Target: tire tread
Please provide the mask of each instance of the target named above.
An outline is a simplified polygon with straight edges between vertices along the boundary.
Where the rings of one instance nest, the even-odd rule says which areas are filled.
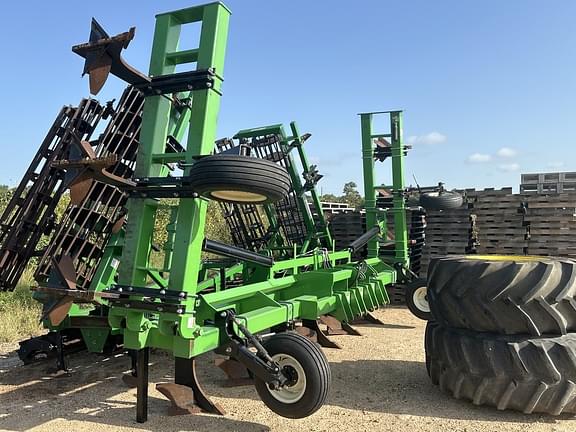
[[[493,406],[500,410],[510,409],[530,413],[536,412],[557,415],[565,413],[576,413],[576,333],[554,337],[508,336],[446,328],[434,322],[429,322],[426,331],[426,354],[430,361],[430,370],[435,371],[441,389],[459,399],[466,399],[477,405],[486,405]]]
[[[510,335],[525,334],[536,336],[549,335],[561,335],[576,331],[576,262],[570,259],[546,257],[527,261],[488,261],[468,259],[464,256],[450,256],[431,260],[428,276],[428,296],[433,318],[444,326]]]

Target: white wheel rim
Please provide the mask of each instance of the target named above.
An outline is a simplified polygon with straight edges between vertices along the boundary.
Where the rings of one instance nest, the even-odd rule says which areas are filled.
[[[272,358],[279,366],[281,370],[287,367],[292,369],[292,372],[296,374],[296,380],[289,385],[286,385],[275,390],[268,388],[268,390],[275,399],[286,404],[292,404],[298,402],[303,396],[306,390],[306,376],[303,368],[299,362],[292,356],[285,354],[277,354],[272,356]]]
[[[427,298],[427,287],[423,286],[416,289],[413,294],[413,302],[417,309],[423,312],[429,313],[430,309],[429,304]]]

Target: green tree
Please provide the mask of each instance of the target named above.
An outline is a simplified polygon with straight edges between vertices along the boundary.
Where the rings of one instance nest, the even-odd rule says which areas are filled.
[[[346,203],[351,207],[358,209],[363,205],[363,198],[357,190],[357,186],[355,182],[351,181],[346,183],[343,188],[343,192],[342,201]]]
[[[333,194],[325,194],[319,197],[322,202],[341,202],[341,198],[336,196]]]

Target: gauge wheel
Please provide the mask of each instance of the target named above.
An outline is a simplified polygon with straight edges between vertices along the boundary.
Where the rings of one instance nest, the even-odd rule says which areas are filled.
[[[191,168],[187,181],[194,191],[203,197],[217,201],[241,204],[267,204],[279,201],[288,195],[291,189],[291,179],[286,169],[274,162],[253,157],[234,155],[214,155],[200,158]]]
[[[266,340],[263,344],[269,355],[279,366],[282,371],[288,378],[287,384],[277,389],[272,389],[268,383],[256,377],[255,382],[256,389],[262,401],[274,412],[281,416],[289,418],[304,418],[314,413],[324,404],[329,390],[331,379],[331,373],[328,361],[319,347],[308,339],[294,332],[278,333]]]
[[[431,319],[431,312],[428,300],[428,292],[426,279],[420,278],[409,283],[406,288],[406,303],[412,314],[421,319],[427,321]]]

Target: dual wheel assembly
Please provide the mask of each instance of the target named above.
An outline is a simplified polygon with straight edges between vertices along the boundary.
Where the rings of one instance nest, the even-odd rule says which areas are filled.
[[[562,258],[519,256],[481,256],[469,255],[440,258],[432,261],[428,273],[427,298],[433,319],[427,323],[425,340],[426,366],[432,382],[456,398],[469,400],[477,405],[489,405],[501,410],[510,409],[530,413],[544,413],[554,415],[576,412],[576,262]]]

